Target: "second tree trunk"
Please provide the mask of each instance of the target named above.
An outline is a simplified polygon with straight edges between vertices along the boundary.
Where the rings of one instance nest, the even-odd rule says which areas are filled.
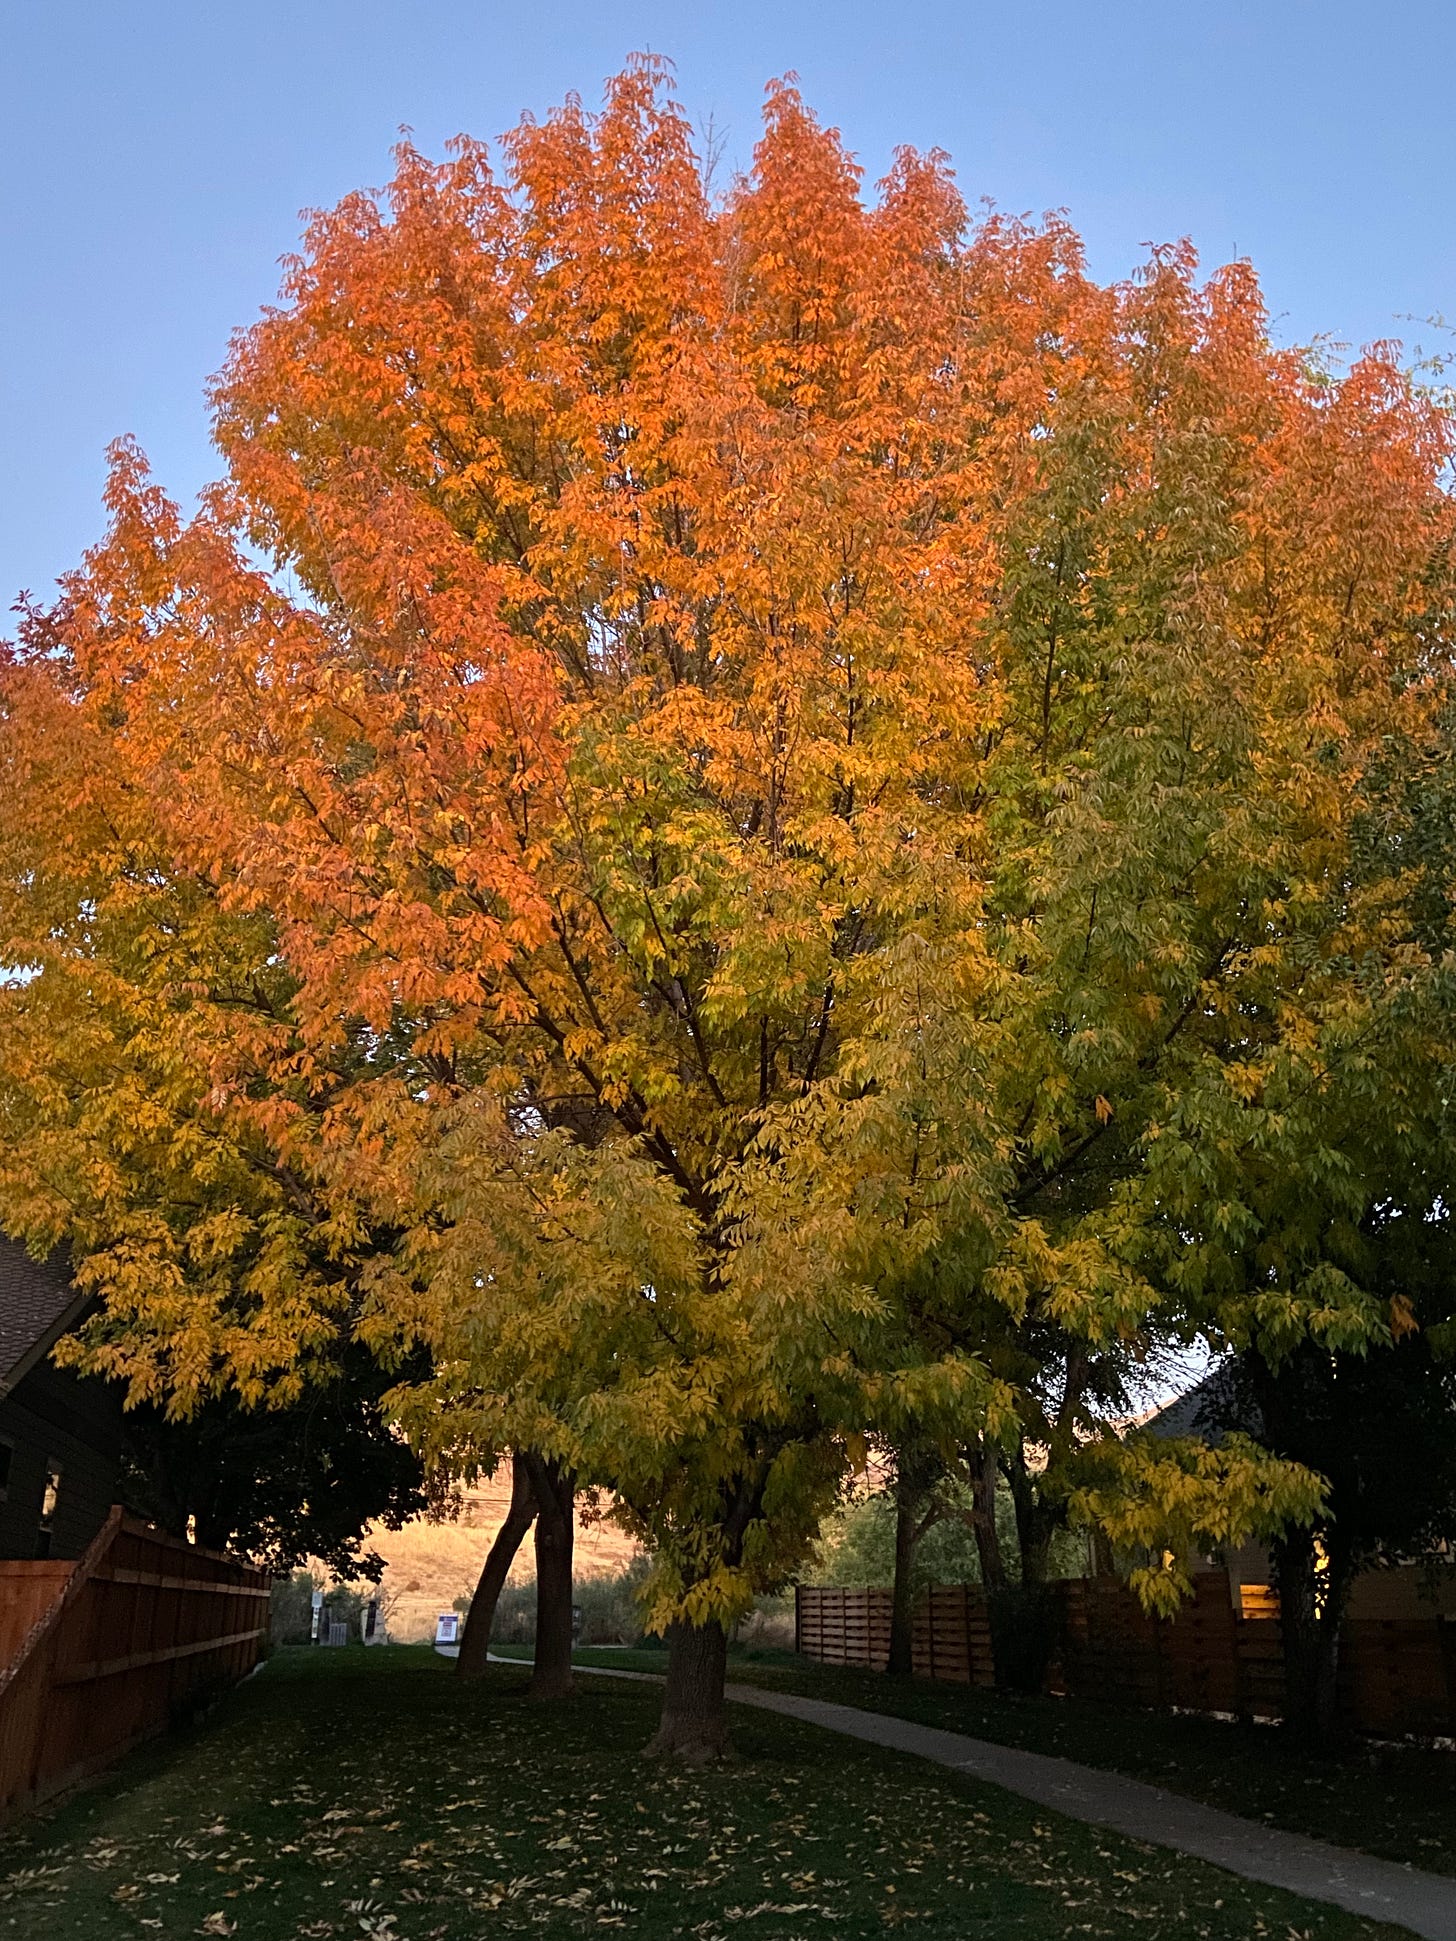
[[[530,1693],[534,1698],[556,1698],[572,1690],[573,1598],[574,1473],[558,1462],[532,1454],[527,1455],[531,1483],[537,1506],[535,1545],[537,1581],[536,1639]]]

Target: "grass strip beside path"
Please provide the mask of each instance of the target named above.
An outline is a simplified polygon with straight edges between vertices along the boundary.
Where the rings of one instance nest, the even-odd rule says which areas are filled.
[[[1435,1872],[1456,1873],[1456,1754],[1413,1746],[1363,1746],[1326,1758],[1301,1748],[1276,1727],[1046,1698],[1031,1699],[924,1680],[893,1680],[867,1671],[819,1665],[788,1652],[734,1652],[730,1679],[854,1706],[1127,1775],[1269,1825]],[[662,1672],[662,1649],[583,1650],[579,1661],[608,1667]]]
[[[0,1840],[0,1934],[21,1941],[117,1941],[118,1937],[236,1936],[238,1941],[482,1941],[493,1935],[583,1936],[616,1930],[649,1941],[796,1941],[905,1932],[950,1941],[1059,1941],[1059,1937],[1142,1937],[1144,1941],[1375,1941],[1396,1932],[1045,1813],[995,1789],[773,1715],[739,1712],[734,1723],[742,1763],[724,1772],[693,1773],[640,1756],[659,1705],[653,1688],[595,1680],[563,1705],[539,1708],[523,1697],[524,1674],[502,1667],[477,1686],[462,1687],[428,1650],[285,1651],[226,1701],[203,1729],[137,1753],[104,1784]]]

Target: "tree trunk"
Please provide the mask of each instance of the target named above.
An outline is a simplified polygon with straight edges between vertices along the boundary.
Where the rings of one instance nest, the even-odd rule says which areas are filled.
[[[1339,1643],[1349,1576],[1332,1557],[1323,1573],[1317,1567],[1315,1535],[1296,1529],[1277,1542],[1274,1549],[1275,1573],[1279,1594],[1285,1685],[1285,1722],[1292,1734],[1323,1750],[1332,1747],[1339,1735],[1338,1700]]]
[[[906,1480],[897,1481],[895,1492],[896,1515],[890,1634],[886,1671],[888,1676],[909,1678],[913,1671],[913,1629],[914,1565],[919,1535],[916,1493]]]
[[[1048,1667],[1056,1650],[1060,1614],[1047,1580],[1051,1538],[1055,1528],[1056,1512],[1044,1502],[1028,1465],[1024,1443],[1000,1454],[1000,1465],[1010,1487],[1015,1514],[1019,1554],[1019,1582],[1014,1585],[1004,1581],[986,1591],[997,1687],[1032,1696],[1043,1690]]]
[[[972,1483],[971,1525],[977,1548],[983,1588],[987,1594],[1003,1587],[1006,1581],[1005,1565],[1000,1545],[996,1519],[998,1466],[995,1448],[983,1443],[969,1452],[967,1457]]]
[[[530,1695],[538,1700],[565,1696],[572,1691],[573,1599],[574,1473],[555,1461],[527,1454],[531,1484],[538,1508],[535,1535],[537,1583],[536,1637]]]
[[[726,1673],[727,1636],[721,1624],[714,1622],[695,1627],[679,1620],[667,1627],[667,1667],[663,1709],[659,1729],[648,1749],[652,1753],[672,1755],[692,1765],[704,1766],[731,1758],[726,1722],[724,1692]]]
[[[1055,1519],[1054,1513],[1043,1502],[1027,1461],[1024,1446],[1003,1455],[1002,1466],[1011,1490],[1018,1538],[1020,1581],[1024,1589],[1033,1589],[1045,1583]]]
[[[525,1457],[518,1451],[512,1455],[512,1492],[507,1516],[490,1547],[465,1622],[457,1664],[457,1674],[468,1679],[485,1673],[493,1622],[500,1595],[517,1552],[538,1512]]]

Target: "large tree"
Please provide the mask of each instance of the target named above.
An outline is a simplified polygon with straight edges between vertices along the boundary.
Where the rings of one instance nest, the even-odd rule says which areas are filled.
[[[112,527],[17,670],[16,743],[26,749],[26,685],[55,688],[138,800],[167,865],[235,925],[265,927],[283,1007],[238,1060],[212,988],[169,989],[217,1055],[207,1107],[288,1170],[381,1351],[427,1345],[436,1375],[394,1397],[420,1448],[445,1471],[527,1449],[560,1483],[604,1483],[656,1557],[652,1613],[672,1639],[662,1745],[706,1757],[721,1747],[724,1626],[795,1564],[865,1432],[941,1448],[1016,1449],[1051,1420],[1069,1453],[1097,1423],[1095,1364],[1220,1300],[1226,1285],[1164,1258],[1169,1204],[1197,1200],[1211,1136],[1238,1143],[1251,1040],[1310,1097],[1360,1071],[1428,1069],[1427,971],[1397,869],[1349,882],[1373,761],[1420,737],[1443,637],[1428,624],[1449,530],[1446,418],[1378,352],[1341,380],[1271,345],[1246,266],[1200,283],[1190,251],[1161,252],[1131,286],[1093,285],[1064,224],[967,223],[942,158],[901,154],[872,205],[837,137],[775,86],[751,173],[715,204],[660,71],[643,61],[612,84],[599,117],[573,106],[507,137],[501,174],[473,141],[437,166],[405,147],[392,186],[314,219],[277,308],[239,338],[213,396],[228,479],[184,522],[122,447],[111,480]],[[1220,1539],[1314,1508],[1312,1479],[1287,1463],[1140,1450],[1074,1499],[1086,1514]],[[190,1379],[174,1335],[224,1370],[238,1347],[218,1282],[191,1276],[184,1310],[152,1302],[139,1269],[119,1294],[159,1382]],[[1360,1335],[1378,1311],[1360,1287],[1281,1286],[1291,1328]],[[1325,1160],[1313,1111],[1277,1147],[1287,1193]],[[1177,1566],[1145,1575],[1151,1599],[1177,1597]],[[301,1323],[329,1277],[299,1276]]]

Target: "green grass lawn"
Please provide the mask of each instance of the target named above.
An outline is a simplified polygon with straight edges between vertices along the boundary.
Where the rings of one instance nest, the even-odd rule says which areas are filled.
[[[741,1762],[704,1775],[642,1758],[659,1700],[652,1687],[584,1678],[577,1698],[543,1709],[523,1697],[524,1673],[501,1667],[478,1686],[462,1687],[429,1650],[282,1651],[196,1731],[137,1753],[102,1784],[0,1839],[0,1935],[30,1941],[235,1935],[238,1941],[381,1941],[487,1941],[495,1935],[585,1936],[614,1930],[647,1941],[788,1941],[878,1935],[1037,1941],[1073,1936],[1368,1941],[1394,1932],[1071,1822],[960,1777],[766,1714],[740,1711],[733,1721]]]
[[[731,1678],[893,1714],[1000,1743],[1045,1752],[1146,1780],[1253,1819],[1436,1871],[1456,1873],[1456,1754],[1414,1747],[1363,1747],[1334,1759],[1309,1755],[1274,1728],[1053,1699],[1024,1699],[924,1681],[890,1681],[873,1673],[815,1665],[788,1652],[734,1654]],[[665,1659],[662,1649],[584,1651],[581,1662],[660,1672]]]

